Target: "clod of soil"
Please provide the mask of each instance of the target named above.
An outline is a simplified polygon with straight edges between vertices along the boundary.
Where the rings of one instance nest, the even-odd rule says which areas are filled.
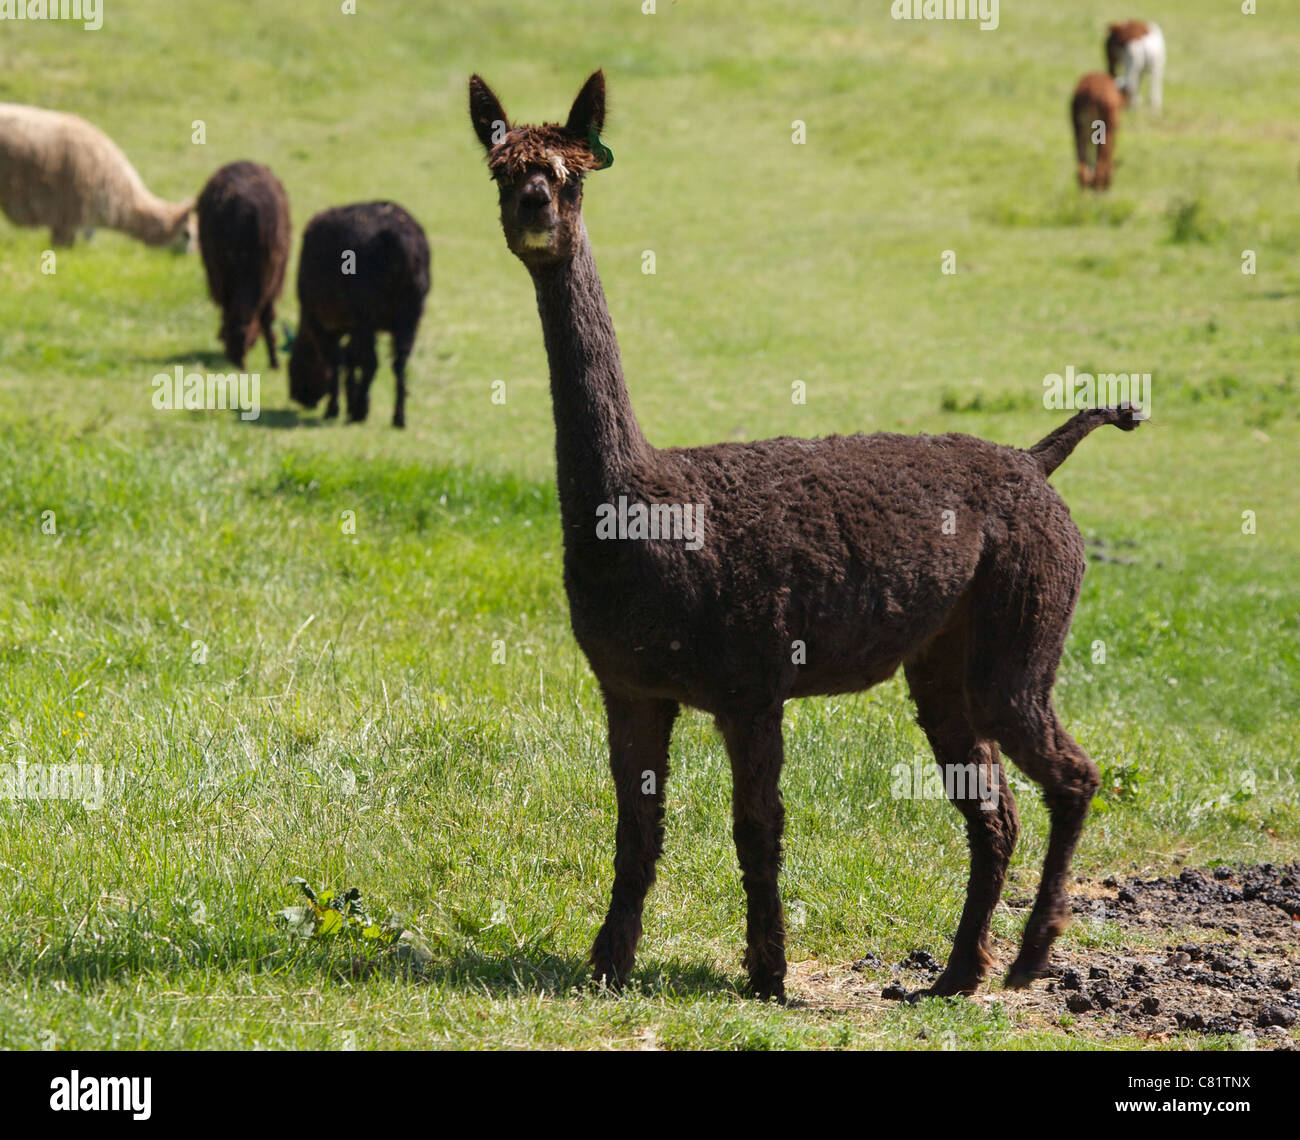
[[[1300,1049],[1300,864],[1183,869],[1177,876],[1146,879],[1109,876],[1100,883],[1080,882],[1071,902],[1076,924],[1103,924],[1134,935],[1122,948],[1086,949],[1058,942],[1047,978],[1020,992],[983,988],[974,1000],[996,1001],[1023,1023],[1056,1024],[1068,1032],[1097,1037],[1135,1036],[1160,1041],[1175,1033],[1240,1034],[1261,1048]],[[828,968],[825,963],[794,964],[787,980],[788,991],[799,1005],[845,1010],[868,1007],[879,999],[898,1000],[923,987],[943,966],[926,951],[915,950],[891,969],[872,953],[843,968]],[[999,940],[994,949],[1004,969],[1017,952],[1014,942]],[[1027,908],[1031,901],[1007,898],[1011,909]],[[868,975],[888,971],[891,977],[874,980]]]

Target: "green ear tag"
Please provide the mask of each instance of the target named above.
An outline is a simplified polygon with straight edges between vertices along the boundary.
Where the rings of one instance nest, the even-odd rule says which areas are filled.
[[[587,139],[590,149],[601,164],[597,169],[603,170],[613,166],[614,156],[611,150],[601,142],[594,122],[589,128]]]

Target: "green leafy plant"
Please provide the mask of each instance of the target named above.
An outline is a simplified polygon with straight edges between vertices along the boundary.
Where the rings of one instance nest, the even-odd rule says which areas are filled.
[[[289,882],[299,887],[308,901],[307,905],[286,907],[276,915],[292,935],[305,938],[326,938],[338,935],[357,937],[367,941],[391,942],[402,933],[402,926],[390,918],[389,924],[381,926],[371,919],[364,905],[359,888],[351,887],[340,896],[329,890],[316,893],[304,878],[296,877]]]
[[[1139,763],[1133,760],[1101,765],[1101,781],[1092,806],[1093,811],[1103,812],[1113,807],[1133,804],[1141,798],[1144,776]]]
[[[358,888],[354,886],[339,895],[329,889],[318,893],[300,876],[289,881],[300,888],[307,901],[305,906],[287,906],[277,913],[276,918],[291,935],[304,939],[345,939],[389,952],[397,960],[407,966],[422,967],[432,961],[433,955],[423,938],[416,932],[406,928],[400,917],[393,913],[384,924],[376,923],[368,913]]]

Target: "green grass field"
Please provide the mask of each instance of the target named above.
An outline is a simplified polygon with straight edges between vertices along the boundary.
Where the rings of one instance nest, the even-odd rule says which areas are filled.
[[[1133,435],[1098,432],[1053,479],[1092,545],[1119,560],[1091,559],[1056,693],[1063,719],[1109,776],[1074,863],[1085,875],[1300,856],[1296,358],[1300,358],[1300,25],[1278,5],[1156,0],[1128,12],[1097,0],[1004,3],[999,28],[891,21],[885,1],[723,4],[554,1],[462,5],[221,3],[181,10],[162,0],[121,0],[96,33],[61,24],[0,25],[0,99],[78,112],[109,132],[159,195],[186,197],[226,160],[267,161],[288,188],[296,232],[323,206],[388,196],[422,221],[434,252],[434,286],[410,369],[409,430],[391,430],[392,375],[383,364],[367,425],[346,427],[291,408],[284,373],[263,372],[263,416],[154,410],[152,376],[176,366],[223,371],[200,263],[102,231],[40,272],[48,233],[0,224],[0,764],[102,764],[107,785],[100,810],[61,800],[0,801],[0,1048],[932,1047],[949,1031],[960,1048],[1089,1047],[1089,1034],[1022,1022],[993,1003],[782,1009],[741,999],[744,904],[730,835],[729,766],[708,718],[684,714],[675,736],[666,851],[646,913],[636,987],[616,999],[584,989],[584,958],[607,904],[615,819],[598,693],[569,631],[562,585],[546,367],[532,285],[501,239],[494,193],[466,114],[466,77],[479,70],[518,120],[561,119],[589,70],[606,68],[615,167],[588,179],[585,211],[639,418],[657,445],[859,431],[963,431],[1026,447],[1065,417],[1041,406],[1042,377],[1074,369],[1152,374],[1154,422]],[[890,769],[928,752],[899,678],[868,693],[788,707],[785,874],[791,963],[948,952],[968,872],[961,817],[942,801],[894,799]],[[1075,188],[1067,99],[1078,75],[1101,66],[1105,21],[1129,15],[1158,20],[1170,45],[1164,116],[1126,115],[1112,192],[1086,197]],[[293,876],[325,889],[359,888],[374,916],[400,913],[433,955],[419,970],[343,939],[294,939],[274,914],[300,902]],[[1022,793],[1017,889],[1034,886],[1047,832],[1037,796]],[[1000,908],[994,926],[1004,967],[1020,920]],[[1075,926],[1062,945],[1115,935]],[[294,323],[293,262],[281,313]]]

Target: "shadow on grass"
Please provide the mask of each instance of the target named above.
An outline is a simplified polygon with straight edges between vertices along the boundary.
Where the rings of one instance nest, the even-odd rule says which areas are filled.
[[[229,362],[222,351],[216,349],[204,348],[157,356],[134,358],[141,363],[167,365],[197,365],[224,373],[235,369]],[[247,367],[242,371],[259,371]]]
[[[320,428],[329,423],[316,412],[304,413],[292,408],[281,409],[261,409],[259,417],[255,420],[246,421],[251,424],[271,429]]]
[[[437,957],[419,969],[407,969],[397,962],[376,964],[375,972],[459,990],[485,992],[497,997],[524,993],[561,995],[575,989],[595,992],[587,959],[535,951],[500,954],[466,950],[447,958]],[[725,994],[740,996],[735,983],[726,975],[706,965],[652,959],[638,965],[626,990],[646,996],[698,997]]]
[[[379,979],[412,986],[432,986],[499,997],[525,994],[563,996],[574,990],[595,992],[586,958],[554,954],[534,948],[502,953],[463,948],[453,952],[434,952],[431,959],[417,966],[388,950],[362,955],[351,954],[348,947],[267,940],[250,943],[217,939],[207,942],[191,938],[185,947],[152,939],[145,946],[50,948],[33,954],[32,944],[9,944],[0,949],[0,981],[63,984],[87,991],[148,976],[183,987],[185,974],[271,975],[314,986],[325,980],[347,985]],[[646,997],[740,996],[735,980],[707,965],[648,959],[637,967],[626,990]]]

